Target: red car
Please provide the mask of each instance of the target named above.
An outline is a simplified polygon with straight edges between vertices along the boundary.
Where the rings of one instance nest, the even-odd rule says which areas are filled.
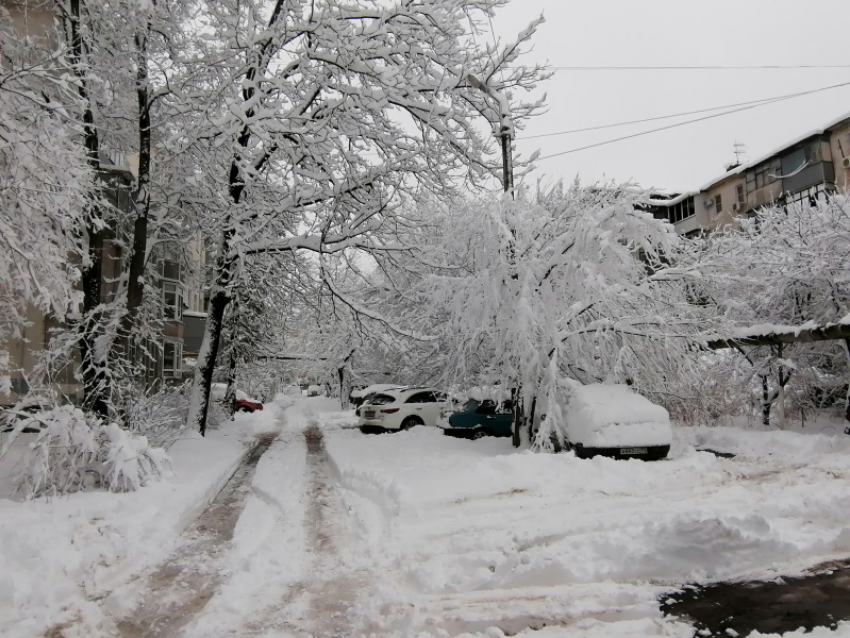
[[[250,397],[243,391],[236,389],[235,393],[234,410],[244,412],[252,412],[264,409],[262,403]],[[227,384],[221,383],[213,383],[211,389],[210,398],[215,401],[223,402],[226,392]]]
[[[234,402],[234,407],[235,411],[252,412],[264,409],[263,403],[247,398],[236,398]]]

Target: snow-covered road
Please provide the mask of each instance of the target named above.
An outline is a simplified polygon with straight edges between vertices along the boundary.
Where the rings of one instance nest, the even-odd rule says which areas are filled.
[[[236,537],[230,579],[185,634],[189,638],[209,636],[373,636],[388,637],[502,636],[693,636],[693,626],[662,616],[657,598],[683,584],[799,573],[816,563],[850,555],[850,531],[845,527],[850,498],[850,446],[844,440],[789,433],[762,433],[725,429],[680,429],[670,460],[653,463],[514,452],[507,439],[459,440],[429,428],[372,436],[341,426],[347,419],[325,399],[302,402],[286,412],[286,432],[257,470],[256,490],[269,496],[253,504],[279,524],[258,527],[250,504]],[[694,448],[707,447],[736,454],[735,458],[720,458]],[[844,626],[832,635],[850,635],[850,627]]]
[[[691,624],[663,616],[658,601],[684,584],[798,574],[814,564],[850,556],[850,535],[845,518],[850,504],[850,440],[784,432],[764,433],[731,429],[678,429],[670,459],[654,463],[515,452],[507,439],[460,440],[424,426],[396,434],[364,435],[352,427],[351,413],[340,413],[332,400],[319,398],[300,400],[280,413],[279,436],[259,461],[230,540],[224,538],[216,550],[187,559],[177,554],[158,568],[189,562],[205,568],[211,579],[200,604],[185,604],[168,638],[253,637],[495,638],[505,635],[530,637],[694,636]],[[174,589],[163,587],[139,596],[141,577],[135,583],[79,605],[77,619],[63,620],[61,636],[145,635],[144,610],[179,601]],[[842,623],[835,632],[818,628],[813,636],[849,637],[850,625]],[[732,452],[734,459],[696,451],[697,447]]]

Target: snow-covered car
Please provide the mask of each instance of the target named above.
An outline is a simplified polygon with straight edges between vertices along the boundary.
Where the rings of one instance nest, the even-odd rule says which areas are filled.
[[[654,460],[666,458],[673,440],[668,411],[633,391],[626,385],[603,384],[575,385],[570,389],[570,401],[562,408],[566,427],[565,437],[568,445],[581,458],[603,455],[618,458],[635,458]]]
[[[401,388],[406,386],[398,384],[374,384],[362,387],[352,390],[349,396],[352,405],[359,407],[366,403],[377,394],[388,390]]]
[[[240,390],[236,390],[236,397],[234,403],[234,407],[235,411],[252,412],[265,409],[262,403],[250,397]]]
[[[461,406],[455,406],[454,410],[450,409],[443,413],[442,417],[437,425],[443,429],[445,435],[477,439],[486,436],[512,436],[513,414],[511,401],[497,402],[490,399],[479,400],[471,399]]]
[[[234,411],[252,412],[264,409],[262,403],[246,394],[243,390],[235,389]],[[221,402],[225,399],[227,384],[223,383],[212,383],[210,393],[210,399]]]
[[[376,432],[407,429],[419,425],[435,426],[446,404],[446,396],[435,389],[423,387],[407,387],[387,390],[376,394],[369,403],[363,405],[358,423],[362,432]]]

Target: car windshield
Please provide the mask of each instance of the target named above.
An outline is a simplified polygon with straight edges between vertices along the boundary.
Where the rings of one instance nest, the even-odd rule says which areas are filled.
[[[370,405],[386,405],[394,402],[397,399],[391,395],[385,394],[376,394],[369,402]]]

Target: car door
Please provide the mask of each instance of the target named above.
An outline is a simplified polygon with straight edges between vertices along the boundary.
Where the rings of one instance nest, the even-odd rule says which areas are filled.
[[[435,426],[439,418],[441,410],[445,403],[437,401],[437,395],[432,391],[423,391],[416,393],[410,397],[406,403],[411,404],[411,413],[420,417],[425,425]]]
[[[475,411],[477,426],[484,429],[493,434],[504,435],[504,414],[500,414],[498,410],[495,402],[489,399],[485,399],[477,407]]]
[[[445,405],[445,401],[440,401],[436,392],[430,391],[426,393],[424,404],[424,413],[428,416],[425,421],[426,425],[435,426],[439,420],[441,411]]]
[[[429,413],[426,409],[428,405],[427,401],[429,392],[425,391],[413,393],[405,402],[405,405],[409,408],[405,411],[414,416],[419,417],[425,425],[434,425],[435,421],[429,418]]]

